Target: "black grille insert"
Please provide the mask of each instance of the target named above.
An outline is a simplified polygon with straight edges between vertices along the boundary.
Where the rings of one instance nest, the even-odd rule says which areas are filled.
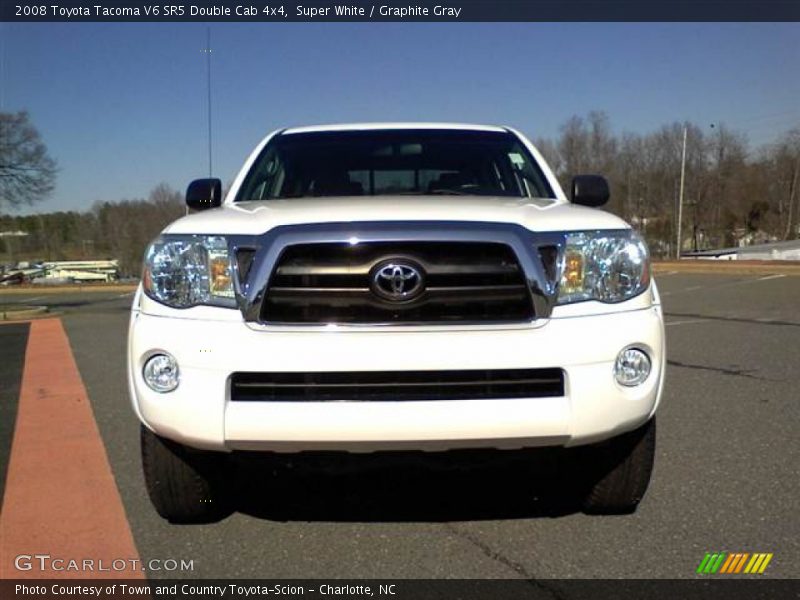
[[[337,243],[301,244],[289,247],[283,252],[271,277],[262,307],[262,321],[269,323],[397,323],[518,322],[532,320],[534,313],[524,274],[512,249],[508,245],[497,243],[454,242],[376,242],[359,244]],[[375,266],[388,260],[403,260],[422,268],[426,289],[412,301],[399,303],[381,298],[370,290],[370,274]]]
[[[231,401],[307,401],[311,402],[330,401],[409,401],[553,397],[564,395],[564,373],[558,368],[538,369],[457,370],[439,371],[319,372],[306,373],[284,372],[245,372],[233,373],[231,381]]]
[[[238,274],[240,284],[244,284],[247,280],[253,261],[255,254],[255,249],[249,248],[238,248],[236,252],[236,263]]]

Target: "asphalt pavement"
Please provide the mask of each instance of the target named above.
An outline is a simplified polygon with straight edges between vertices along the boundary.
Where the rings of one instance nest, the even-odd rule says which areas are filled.
[[[371,457],[335,461],[337,469],[297,463],[279,468],[251,461],[241,467],[238,480],[239,511],[216,524],[195,526],[171,525],[158,517],[147,498],[140,467],[138,425],[127,398],[124,356],[130,293],[110,292],[2,296],[0,301],[51,305],[61,316],[100,431],[138,552],[142,558],[193,560],[193,572],[148,573],[151,577],[398,578],[692,578],[705,552],[767,552],[775,554],[764,577],[800,577],[800,520],[798,516],[800,445],[800,276],[667,273],[657,276],[667,317],[668,366],[665,393],[659,413],[656,467],[648,493],[635,515],[614,517],[586,516],[548,491],[548,468],[530,468],[528,453],[480,453],[432,464],[408,456],[386,461]]]

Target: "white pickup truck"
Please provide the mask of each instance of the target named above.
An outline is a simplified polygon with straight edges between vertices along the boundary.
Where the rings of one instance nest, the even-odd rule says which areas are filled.
[[[596,208],[610,197],[607,182],[597,175],[576,176],[568,199],[536,148],[521,134],[509,128],[470,125],[390,123],[294,128],[272,132],[250,155],[223,201],[219,179],[201,179],[188,186],[186,202],[193,213],[171,223],[146,251],[142,281],[133,303],[128,342],[128,380],[133,408],[141,422],[143,467],[149,495],[159,515],[174,522],[200,522],[219,518],[225,509],[226,463],[233,451],[296,452],[315,450],[354,452],[496,448],[560,447],[574,459],[563,462],[570,479],[581,484],[583,509],[595,513],[633,512],[649,484],[655,449],[655,414],[663,387],[665,352],[662,310],[644,242],[622,219]]]

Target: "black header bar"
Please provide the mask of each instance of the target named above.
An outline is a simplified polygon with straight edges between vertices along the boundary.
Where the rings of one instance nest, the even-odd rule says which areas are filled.
[[[734,575],[734,577],[679,580],[557,580],[553,579],[483,580],[356,580],[337,579],[323,580],[209,580],[116,580],[112,579],[0,580],[0,595],[3,599],[82,600],[86,598],[150,600],[219,600],[247,598],[253,600],[269,600],[276,597],[291,598],[295,600],[621,600],[646,598],[650,600],[763,600],[796,598],[800,590],[800,580],[779,580]]]
[[[325,22],[542,22],[550,21],[621,22],[671,21],[680,22],[800,21],[800,2],[796,0],[441,0],[373,1],[353,0],[340,2],[313,0],[288,1],[276,0],[192,0],[186,3],[179,0],[159,3],[146,0],[3,0],[0,4],[0,21],[17,22]]]

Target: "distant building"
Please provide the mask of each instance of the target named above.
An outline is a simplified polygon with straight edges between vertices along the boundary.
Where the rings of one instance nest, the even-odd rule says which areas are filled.
[[[93,281],[108,282],[117,280],[119,276],[119,267],[118,260],[85,260],[81,261],[49,261],[43,263],[44,275],[44,280],[64,280],[74,282],[89,282]]]
[[[119,267],[118,260],[109,260],[57,261],[35,262],[18,262],[14,267],[10,267],[0,274],[0,284],[17,284],[30,282],[37,284],[80,283],[97,282],[109,282],[116,281],[119,277]]]
[[[682,258],[691,259],[736,260],[785,260],[800,261],[800,240],[785,241],[756,244],[747,246],[726,248],[682,253]]]

